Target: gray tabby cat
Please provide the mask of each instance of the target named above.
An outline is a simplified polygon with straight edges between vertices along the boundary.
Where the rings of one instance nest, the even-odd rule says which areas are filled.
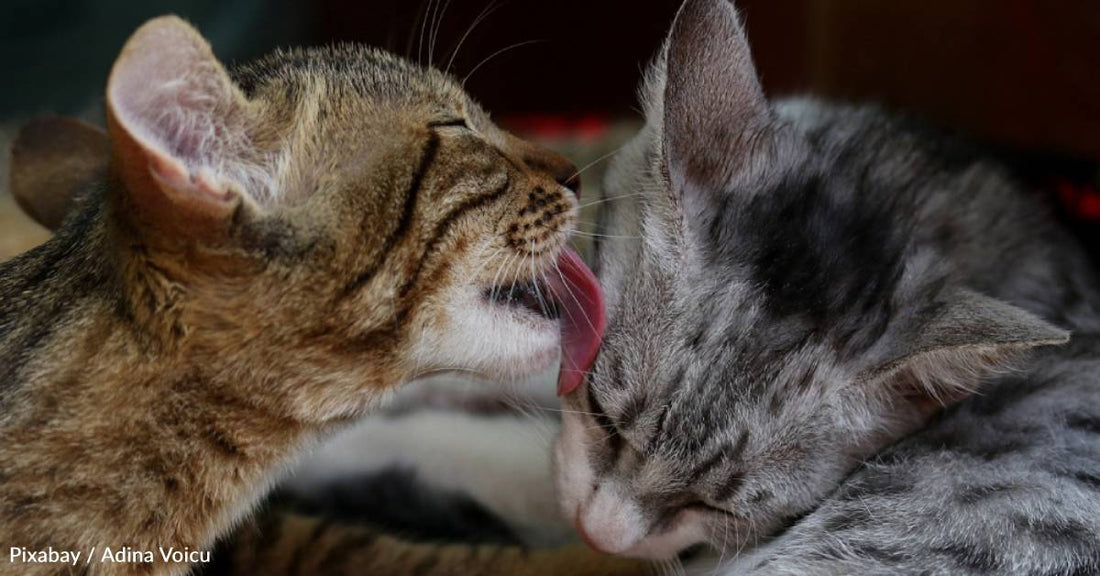
[[[612,166],[607,193],[602,222],[607,234],[595,248],[610,315],[602,350],[587,381],[566,396],[563,430],[555,449],[562,506],[583,537],[597,550],[664,559],[702,542],[735,559],[721,574],[1100,574],[1100,326],[1100,285],[1081,252],[1033,197],[979,149],[871,109],[836,107],[804,100],[769,103],[762,93],[735,9],[727,0],[687,0],[643,89],[648,125]]]

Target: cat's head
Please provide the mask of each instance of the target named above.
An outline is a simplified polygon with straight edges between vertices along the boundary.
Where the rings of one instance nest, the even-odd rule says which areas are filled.
[[[561,156],[503,133],[449,76],[371,48],[344,46],[280,52],[229,72],[216,59],[206,41],[181,19],[165,16],[146,23],[130,38],[113,68],[107,91],[109,145],[84,148],[49,144],[74,135],[95,140],[95,130],[56,120],[32,125],[15,145],[13,173],[16,188],[47,187],[95,173],[96,162],[104,165],[109,240],[125,293],[122,307],[155,349],[186,353],[193,370],[219,370],[244,382],[269,381],[270,390],[257,391],[303,417],[327,419],[349,415],[363,409],[396,384],[424,374],[454,371],[498,381],[522,377],[550,366],[559,358],[558,306],[565,281],[584,287],[586,272],[565,248],[577,208],[576,168]],[[56,224],[65,205],[46,205],[38,217]],[[58,234],[88,224],[74,216]],[[91,160],[64,164],[87,151]]]
[[[833,144],[846,138],[843,122],[812,135],[795,121],[800,109],[778,110],[764,98],[735,8],[726,0],[687,0],[644,87],[648,124],[615,162],[608,179],[597,259],[608,306],[608,328],[600,354],[587,380],[564,397],[563,431],[554,448],[559,490],[564,512],[591,545],[607,552],[663,559],[700,542],[731,552],[768,536],[788,519],[807,511],[862,459],[928,418],[942,403],[957,400],[1020,349],[1065,341],[1067,334],[1024,311],[960,286],[942,255],[924,250],[906,227],[904,182],[872,154]]]

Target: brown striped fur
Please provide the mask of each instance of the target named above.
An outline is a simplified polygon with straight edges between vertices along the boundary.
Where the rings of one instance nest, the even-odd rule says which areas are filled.
[[[558,549],[528,550],[515,547],[491,545],[446,545],[406,542],[363,525],[355,525],[286,513],[276,513],[260,517],[256,523],[240,530],[231,550],[199,576],[293,576],[297,575],[350,576],[377,575],[404,576],[646,576],[647,566],[638,561],[597,554],[585,545],[574,545]]]
[[[0,266],[0,540],[33,549],[87,550],[93,546],[205,549],[244,517],[298,450],[369,410],[398,385],[425,372],[461,370],[500,380],[543,368],[556,358],[556,323],[479,299],[486,290],[549,271],[572,225],[577,201],[565,185],[575,169],[562,158],[506,135],[446,76],[378,51],[350,46],[278,53],[227,75],[200,36],[180,19],[167,17],[143,25],[124,49],[109,82],[110,171],[84,188],[69,217],[49,242]],[[150,143],[176,104],[215,118],[214,138],[235,138],[200,165],[187,155],[208,143],[177,134],[192,125],[179,123],[171,146]],[[156,77],[182,66],[179,82],[196,86],[149,111],[132,103],[157,92]],[[186,565],[90,564],[84,574],[183,574]],[[0,574],[69,574],[63,566],[0,563]]]

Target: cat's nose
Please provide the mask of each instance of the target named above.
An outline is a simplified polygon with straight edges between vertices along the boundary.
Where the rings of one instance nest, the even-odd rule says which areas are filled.
[[[579,200],[581,193],[581,187],[580,178],[576,166],[569,160],[557,153],[540,147],[534,148],[525,155],[525,160],[530,168],[545,172],[559,184],[572,191]]]
[[[605,483],[598,487],[595,493],[578,508],[576,518],[574,523],[579,536],[588,546],[597,551],[608,554],[618,554],[628,550],[645,536],[645,519],[641,512],[631,499],[621,497],[615,485]]]
[[[594,539],[589,535],[582,517],[578,515],[575,524],[575,528],[582,541],[591,548],[597,552],[605,554],[609,554],[612,552],[602,547],[601,543]]]
[[[556,182],[573,192],[579,201],[581,194],[581,180],[577,168],[573,163],[558,155],[554,154],[560,159],[561,163],[557,165],[553,172],[553,176]]]
[[[570,161],[558,153],[538,145],[512,138],[511,142],[513,146],[518,149],[520,157],[525,165],[533,171],[540,172],[550,177],[557,183],[573,192],[578,200],[581,195],[581,183],[577,167]]]

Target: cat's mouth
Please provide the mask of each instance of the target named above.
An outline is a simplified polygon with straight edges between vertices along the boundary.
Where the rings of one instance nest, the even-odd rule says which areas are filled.
[[[568,394],[579,386],[587,370],[595,360],[605,329],[605,310],[603,296],[596,277],[573,250],[567,248],[561,252],[553,269],[547,271],[537,279],[492,286],[483,291],[482,296],[490,307],[521,314],[525,317],[556,322],[560,335],[561,361],[558,384],[558,394]]]
[[[560,308],[556,298],[547,283],[536,280],[529,280],[520,282],[504,284],[489,287],[484,290],[482,296],[491,305],[513,310],[551,320],[556,320],[560,318]]]

